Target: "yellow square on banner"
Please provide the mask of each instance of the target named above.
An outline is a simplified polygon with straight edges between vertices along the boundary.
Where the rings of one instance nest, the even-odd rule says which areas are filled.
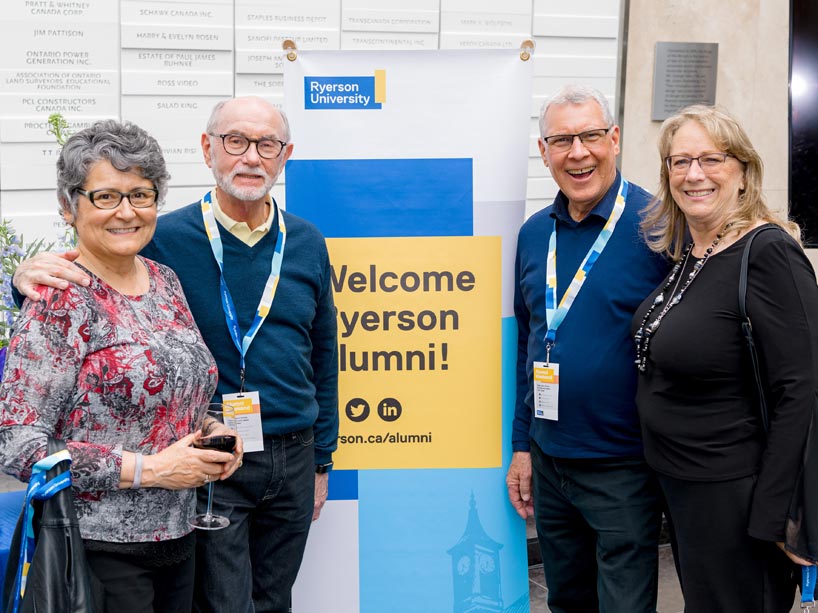
[[[374,90],[375,103],[386,103],[386,70],[382,69],[374,70],[374,81],[375,85]]]
[[[335,301],[338,310],[340,431],[338,451],[333,456],[338,469],[469,468],[501,466],[501,237],[474,237],[362,238],[328,239]]]

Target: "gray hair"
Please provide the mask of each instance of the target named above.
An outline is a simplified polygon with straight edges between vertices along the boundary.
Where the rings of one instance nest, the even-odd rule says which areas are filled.
[[[603,114],[603,117],[608,127],[614,125],[615,122],[606,97],[602,92],[589,86],[577,84],[571,84],[565,86],[555,94],[544,102],[540,110],[539,123],[540,134],[543,139],[546,135],[545,117],[548,110],[552,105],[573,104],[581,104],[591,100],[597,102]]]
[[[57,193],[61,213],[69,213],[76,218],[79,195],[76,190],[82,188],[92,167],[99,161],[106,160],[116,169],[123,172],[137,171],[143,178],[152,182],[158,193],[157,205],[161,205],[166,198],[170,176],[167,170],[160,145],[151,135],[135,124],[108,119],[99,121],[71,136],[62,148],[57,164]]]
[[[210,135],[215,134],[220,117],[221,112],[225,105],[236,98],[219,101],[214,107],[208,120],[206,127],[206,132]],[[269,106],[278,113],[282,121],[283,129],[283,133],[281,137],[285,142],[289,143],[291,139],[291,133],[288,119],[283,109],[278,108],[271,104]],[[258,100],[264,100],[262,97]]]

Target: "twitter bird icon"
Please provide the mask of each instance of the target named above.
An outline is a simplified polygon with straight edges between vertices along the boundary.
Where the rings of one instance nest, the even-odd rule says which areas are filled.
[[[353,398],[347,402],[345,409],[346,416],[350,421],[359,422],[366,420],[370,413],[370,407],[367,401],[361,398]]]

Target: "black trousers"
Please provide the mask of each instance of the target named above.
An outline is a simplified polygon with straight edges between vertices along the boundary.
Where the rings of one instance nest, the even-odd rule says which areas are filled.
[[[126,555],[97,551],[86,551],[88,562],[92,572],[92,588],[95,593],[95,603],[100,613],[190,613],[192,605],[194,576],[195,572],[195,556],[191,555],[188,559],[178,563],[160,567],[142,566]]]
[[[676,553],[686,611],[692,613],[787,613],[791,609],[795,594],[795,571],[801,571],[774,543],[754,539],[747,534],[751,501],[755,483],[755,476],[719,482],[695,482],[659,475],[659,481],[664,492],[676,537]]]

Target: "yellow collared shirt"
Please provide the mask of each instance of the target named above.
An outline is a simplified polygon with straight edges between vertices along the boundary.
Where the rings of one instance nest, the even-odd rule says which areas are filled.
[[[217,195],[215,187],[211,192],[214,215],[217,221],[233,235],[240,240],[249,246],[252,247],[270,231],[274,219],[275,211],[270,196],[267,196],[268,214],[267,218],[264,223],[252,230],[251,230],[246,222],[239,222],[233,219],[223,212],[218,201]]]

